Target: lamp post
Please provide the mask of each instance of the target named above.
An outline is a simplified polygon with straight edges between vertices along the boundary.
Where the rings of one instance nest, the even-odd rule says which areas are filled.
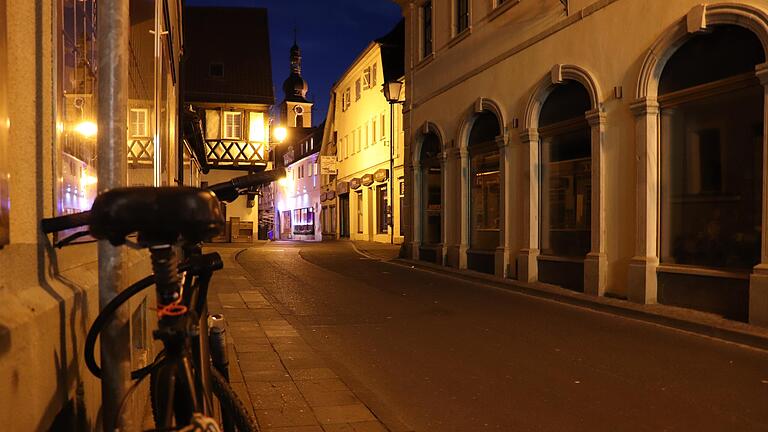
[[[394,105],[400,102],[399,98],[403,86],[403,82],[399,80],[386,81],[383,85],[383,92],[386,99],[390,105],[390,163],[389,176],[390,184],[388,197],[390,212],[389,224],[390,232],[390,243],[394,245],[394,207],[393,203],[394,189],[394,128]],[[400,212],[404,211],[401,207]]]

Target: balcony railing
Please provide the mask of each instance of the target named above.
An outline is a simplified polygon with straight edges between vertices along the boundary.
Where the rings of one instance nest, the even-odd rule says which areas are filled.
[[[128,143],[128,162],[130,167],[147,166],[152,166],[154,162],[154,144],[152,138],[129,138]]]
[[[261,165],[267,162],[267,157],[266,146],[262,143],[219,139],[205,140],[206,148],[206,157],[209,164],[213,167],[237,167],[246,169],[255,165]]]

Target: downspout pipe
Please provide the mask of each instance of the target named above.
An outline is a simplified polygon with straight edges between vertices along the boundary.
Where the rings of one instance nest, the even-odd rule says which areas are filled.
[[[99,0],[97,9],[98,71],[99,71],[97,92],[98,108],[98,128],[97,149],[98,189],[100,193],[127,184],[127,124],[130,16],[129,11],[129,0]],[[113,319],[102,332],[101,361],[103,373],[102,386],[102,425],[105,432],[113,432],[119,424],[122,430],[134,430],[132,416],[125,412],[118,418],[120,404],[129,386],[130,362],[130,314],[126,308],[121,308],[113,315]],[[122,248],[111,246],[107,240],[101,240],[98,245],[99,304],[101,310],[124,288],[124,257]]]

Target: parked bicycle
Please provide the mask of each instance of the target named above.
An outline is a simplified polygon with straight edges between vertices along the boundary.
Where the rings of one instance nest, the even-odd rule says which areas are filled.
[[[162,342],[163,348],[150,365],[131,372],[131,378],[136,381],[128,392],[133,392],[145,378],[149,377],[151,406],[156,430],[251,432],[259,431],[257,423],[228,383],[228,363],[222,316],[208,316],[207,305],[208,286],[214,272],[222,268],[223,264],[218,253],[202,253],[201,244],[222,232],[224,225],[220,201],[231,202],[251,187],[273,181],[285,175],[283,168],[240,177],[203,189],[187,187],[130,187],[111,190],[99,195],[95,200],[90,211],[41,220],[45,234],[88,226],[88,230],[75,233],[55,244],[62,247],[86,235],[118,245],[124,244],[149,249],[153,273],[120,292],[99,314],[89,330],[85,344],[85,361],[90,373],[101,379],[101,369],[95,359],[95,345],[99,334],[117,309],[132,297],[154,284],[156,288],[158,323],[152,337]]]

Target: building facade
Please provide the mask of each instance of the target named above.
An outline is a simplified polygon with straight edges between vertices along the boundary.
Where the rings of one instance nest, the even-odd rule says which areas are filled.
[[[321,190],[319,169],[320,165],[318,156],[322,141],[323,125],[309,129],[303,137],[293,139],[283,145],[284,149],[281,153],[281,161],[286,170],[286,177],[272,184],[275,192],[276,222],[275,239],[285,240],[322,241],[322,235],[319,215],[321,210],[320,199]],[[297,133],[300,129],[292,129],[290,133]]]
[[[388,35],[370,44],[349,67],[332,88],[330,102],[323,141],[323,156],[336,157],[331,172],[323,175],[322,206],[322,230],[325,238],[342,238],[390,243],[403,243],[404,227],[401,210],[404,199],[402,108],[400,104],[390,105],[382,94],[382,84],[387,80],[402,80],[403,28],[402,22]]]
[[[409,196],[407,242],[409,256],[438,264],[489,273],[526,282],[544,282],[599,296],[608,295],[643,303],[661,303],[711,312],[765,326],[768,322],[768,240],[766,232],[766,124],[768,9],[762,1],[729,2],[676,0],[660,4],[638,0],[502,1],[458,0],[432,1],[400,0],[407,26],[405,131]]]
[[[211,184],[227,181],[234,177],[269,169],[270,109],[274,103],[267,17],[267,10],[263,8],[215,7],[189,7],[186,14],[187,26],[184,73],[185,103],[190,104],[203,120],[205,148],[207,163],[202,181]],[[259,219],[258,195],[255,190],[244,199],[239,199],[225,206],[227,221],[234,217],[257,226]],[[211,28],[224,29],[228,31],[203,31]]]
[[[0,310],[0,420],[8,430],[101,430],[101,384],[83,365],[83,348],[86,332],[99,311],[97,245],[89,242],[60,249],[51,246],[64,236],[46,236],[40,232],[40,219],[89,209],[97,193],[101,173],[97,171],[99,110],[97,100],[98,66],[110,63],[98,55],[99,35],[110,29],[96,27],[99,4],[96,0],[61,0],[46,2],[0,0],[0,300],[4,306]],[[196,184],[199,174],[193,150],[183,142],[179,122],[179,69],[182,47],[181,2],[133,1],[121,20],[129,26],[128,51],[109,60],[125,59],[127,75],[124,84],[126,133],[124,147],[126,173],[124,185],[151,185]],[[129,350],[128,367],[135,369],[149,364],[157,352],[152,339],[147,296],[137,296],[125,305],[131,316],[123,339],[111,342]],[[126,286],[151,272],[147,253],[124,249],[121,286]],[[129,416],[142,419],[146,389],[140,389],[125,404]]]

